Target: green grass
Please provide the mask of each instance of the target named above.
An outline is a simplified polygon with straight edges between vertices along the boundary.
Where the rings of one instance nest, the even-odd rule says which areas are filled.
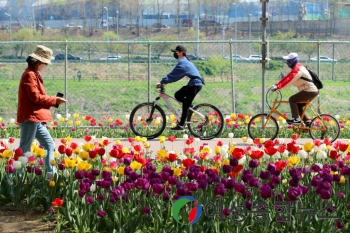
[[[134,106],[140,103],[148,101],[148,95],[147,64],[130,64],[130,70],[127,63],[68,63],[67,100],[68,112],[72,114],[76,112],[82,114],[95,116],[108,115],[125,115],[130,113]],[[204,102],[211,103],[219,107],[225,115],[232,113],[234,107],[236,113],[253,114],[262,112],[262,93],[261,64],[252,64],[240,63],[235,65],[234,74],[235,79],[234,88],[235,107],[232,103],[231,78],[229,73],[218,76],[205,76],[206,84],[193,103],[200,103]],[[320,99],[322,112],[346,116],[350,110],[350,106],[348,82],[344,75],[341,81],[339,77],[334,81],[324,78],[324,87],[321,91]],[[21,74],[25,68],[25,63],[18,63],[14,64],[6,64],[0,75],[1,86],[0,91],[3,97],[0,101],[0,116],[7,118],[14,118],[17,106],[17,93],[18,85]],[[64,92],[65,87],[63,62],[51,65],[44,75],[44,84],[49,95],[55,95],[58,91]],[[174,64],[161,63],[151,65],[150,100],[154,100],[158,93],[154,86],[159,80],[171,70]],[[275,83],[281,70],[266,70],[266,88]],[[178,82],[166,86],[167,93],[172,96],[182,85],[186,85],[188,78],[184,79]],[[321,64],[321,77],[331,77],[331,64]],[[285,89],[282,93],[285,99],[297,91],[294,87]],[[57,109],[52,109],[53,114],[58,113],[64,113],[64,105]],[[345,69],[346,63],[335,64],[336,69]],[[82,80],[78,81],[75,75],[79,69],[82,73]],[[281,111],[289,113],[289,106],[284,106]],[[284,66],[282,72],[286,74],[289,70]],[[317,100],[312,102],[316,104]]]

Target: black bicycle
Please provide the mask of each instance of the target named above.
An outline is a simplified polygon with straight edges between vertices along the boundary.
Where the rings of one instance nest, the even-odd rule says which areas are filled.
[[[166,94],[164,86],[160,86],[159,94],[153,102],[142,103],[136,106],[131,112],[129,120],[131,130],[133,131],[135,135],[152,139],[161,135],[167,126],[167,119],[164,110],[157,104],[160,99],[163,99],[170,110],[178,119],[180,119],[181,113],[175,110],[170,101],[175,101],[181,105],[182,103],[177,101],[176,99]],[[186,123],[188,129],[193,136],[205,140],[213,139],[218,136],[222,132],[224,125],[224,119],[220,110],[214,105],[206,103],[202,103],[189,108],[189,112]]]

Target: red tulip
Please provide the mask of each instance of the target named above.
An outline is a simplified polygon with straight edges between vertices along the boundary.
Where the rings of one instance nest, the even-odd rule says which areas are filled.
[[[331,150],[329,153],[328,157],[332,159],[336,160],[339,156],[338,152],[335,150]]]
[[[8,142],[12,144],[13,142],[14,144],[15,139],[11,137],[8,139]]]
[[[273,147],[268,147],[270,148],[266,148],[264,149],[265,153],[269,155],[270,156],[272,156],[277,153],[278,150],[277,149]]]
[[[59,198],[55,198],[55,199],[52,203],[53,206],[58,207],[62,206],[64,204],[64,200]]]
[[[251,158],[254,159],[259,159],[263,157],[264,153],[262,151],[256,150],[257,151],[252,151],[250,155]]]
[[[134,145],[134,147],[135,151],[139,151],[137,152],[141,151],[142,147],[139,145]]]
[[[268,140],[264,143],[264,147],[267,148],[273,147],[275,145],[273,141],[272,140]]]
[[[285,145],[280,145],[282,146],[278,146],[277,151],[281,153],[283,153],[286,149]]]
[[[22,156],[23,154],[23,150],[21,148],[17,148],[15,151],[15,156]]]
[[[64,154],[66,150],[66,149],[65,145],[61,145],[58,147],[58,151],[60,154]]]
[[[97,151],[96,151],[98,155],[103,156],[105,153],[105,149],[101,147],[100,148],[99,147]]]
[[[239,160],[240,159],[243,157],[245,153],[243,149],[241,148],[234,148],[233,153],[232,151],[232,156],[237,159]]]
[[[94,150],[90,151],[89,152],[89,158],[93,159],[96,158],[97,154],[98,153]]]
[[[239,164],[238,165],[233,167],[232,170],[232,172],[237,173],[238,173],[243,169],[243,165]]]
[[[275,162],[276,169],[281,171],[284,170],[284,169],[287,165],[288,163],[286,161],[280,160]]]
[[[74,151],[77,147],[78,149],[78,144],[74,142],[73,141],[70,145],[70,146]]]
[[[66,147],[65,153],[69,158],[71,156],[73,152],[72,148],[68,147],[67,149]]]
[[[173,162],[177,160],[177,157],[175,153],[169,153],[169,154],[167,158],[168,161]]]
[[[218,141],[217,144],[217,146],[221,146],[219,147],[223,146],[223,142],[222,141]]]
[[[120,153],[118,150],[114,149],[112,149],[109,153],[110,156],[116,158],[120,157],[119,156],[119,152]]]
[[[174,142],[176,140],[176,136],[169,136],[168,139],[170,142]]]
[[[293,140],[295,140],[299,139],[299,135],[295,134],[293,134],[292,137]]]
[[[86,135],[85,137],[84,135],[84,139],[87,143],[88,142],[92,140],[92,137],[88,135]]]
[[[192,165],[195,164],[195,161],[189,158],[182,160],[182,164],[187,168]]]

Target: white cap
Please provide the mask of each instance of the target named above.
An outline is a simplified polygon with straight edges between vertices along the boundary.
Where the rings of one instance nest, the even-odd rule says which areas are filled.
[[[283,56],[283,59],[287,60],[292,59],[298,57],[298,54],[296,53],[291,53],[286,56]]]

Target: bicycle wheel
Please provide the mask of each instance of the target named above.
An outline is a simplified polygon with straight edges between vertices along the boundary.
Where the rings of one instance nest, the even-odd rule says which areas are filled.
[[[272,140],[276,138],[278,134],[279,130],[279,127],[277,122],[274,117],[271,117],[267,123],[265,128],[263,128],[265,122],[268,116],[268,114],[262,113],[263,114],[258,114],[252,117],[248,124],[248,133],[251,139],[260,138],[270,139]]]
[[[271,109],[276,98],[279,101],[283,100],[282,99],[282,95],[280,91],[278,90],[274,91],[270,90],[268,90],[266,94],[266,102],[270,109]],[[277,108],[280,104],[281,103],[277,103],[275,107],[277,110]]]
[[[204,115],[202,116],[194,112],[189,114],[187,121],[187,125],[189,130],[192,135],[201,139],[206,140],[212,139],[218,136],[222,132],[224,125],[224,119],[222,114],[220,110],[216,106],[209,104],[200,104],[193,107],[194,110],[199,112]]]
[[[132,111],[130,115],[129,121],[131,130],[138,136],[145,137],[148,139],[152,139],[157,137],[161,135],[164,130],[166,126],[166,117],[164,111],[157,105],[153,107],[153,103],[143,103],[136,106]]]
[[[340,127],[338,122],[333,116],[326,114],[320,114],[320,115],[312,119],[309,132],[312,139],[318,139],[322,140],[326,138],[329,138],[331,142],[334,142],[338,137],[340,133]],[[322,124],[326,127],[326,131],[323,131],[319,128],[322,128]]]

